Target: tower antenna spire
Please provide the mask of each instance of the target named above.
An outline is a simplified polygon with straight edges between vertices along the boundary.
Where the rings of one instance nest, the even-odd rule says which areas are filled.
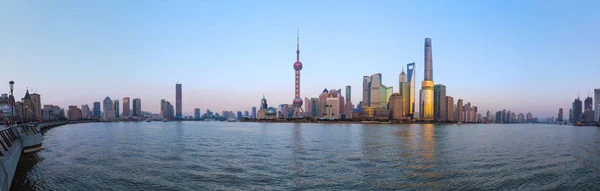
[[[297,61],[299,61],[299,52],[300,54],[299,45],[299,29],[297,29],[297,52],[296,50],[297,56]]]

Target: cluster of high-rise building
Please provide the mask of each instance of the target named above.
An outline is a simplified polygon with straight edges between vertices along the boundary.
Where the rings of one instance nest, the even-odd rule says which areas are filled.
[[[382,79],[382,75],[379,73],[363,77],[362,101],[358,105],[358,114],[354,116],[363,120],[383,120],[387,119],[401,121],[412,120],[429,121],[452,122],[482,122],[481,115],[477,113],[477,106],[473,106],[468,102],[463,105],[464,100],[460,99],[454,105],[454,98],[446,95],[446,86],[442,84],[434,84],[433,75],[432,42],[430,38],[426,38],[424,45],[424,79],[421,84],[421,89],[419,92],[419,112],[416,112],[415,97],[416,92],[415,87],[415,63],[408,63],[406,73],[403,69],[399,76],[399,84],[397,93],[394,93],[393,87],[383,86]]]
[[[493,116],[489,110],[485,118],[486,120],[497,123],[537,123],[538,119],[533,117],[533,115],[530,111],[526,114],[514,112],[505,109],[498,111]]]
[[[318,98],[305,98],[306,103],[305,108],[304,117],[315,119],[347,119],[352,118],[353,110],[354,106],[348,97],[344,97],[341,89],[336,90],[331,88],[330,90],[324,89]],[[351,93],[351,86],[345,86],[345,95],[350,97]]]
[[[572,102],[572,106],[569,111],[569,121],[572,123],[578,122],[589,123],[596,122],[600,122],[600,89],[594,89],[593,98],[588,95],[583,102],[579,97]],[[558,117],[560,122],[563,119],[562,114],[562,108],[560,108]]]
[[[101,102],[94,102],[91,108],[86,104],[80,106],[72,105],[68,106],[67,119],[71,120],[92,119],[97,119],[105,121],[115,121],[123,119],[139,118],[143,117],[141,109],[141,99],[137,98],[133,99],[133,108],[131,105],[131,101],[129,97],[122,98],[122,112],[121,109],[121,103],[117,100],[113,100],[108,96]]]

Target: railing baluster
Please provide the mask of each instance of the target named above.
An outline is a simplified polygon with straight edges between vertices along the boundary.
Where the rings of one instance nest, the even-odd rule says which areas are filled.
[[[8,146],[8,147],[12,147],[12,143],[10,142],[9,141],[5,135],[3,134],[5,133],[0,133],[0,134],[4,141]]]
[[[0,140],[0,144],[1,144],[5,151],[9,151],[8,150],[3,141]]]
[[[5,136],[7,136],[11,141],[11,143],[14,143],[15,141],[15,139],[10,136],[8,131],[11,131],[9,130],[5,130],[4,132]]]
[[[12,130],[8,132],[10,133],[9,134],[15,139],[16,139],[16,136]]]

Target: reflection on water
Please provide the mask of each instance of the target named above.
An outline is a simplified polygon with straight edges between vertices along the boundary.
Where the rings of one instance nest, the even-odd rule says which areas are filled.
[[[68,125],[52,129],[44,134],[43,150],[22,157],[11,190],[267,190],[303,190],[310,189],[333,190],[543,190],[549,189],[570,190],[600,190],[600,129],[595,127],[576,128],[554,125],[384,125],[240,123],[196,122],[154,123],[101,123]]]

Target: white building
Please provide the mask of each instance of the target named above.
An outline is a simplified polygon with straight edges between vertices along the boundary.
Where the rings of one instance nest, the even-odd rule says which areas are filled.
[[[370,85],[370,107],[378,108],[382,107],[380,105],[381,98],[380,93],[380,88],[382,83],[381,80],[382,78],[380,73],[378,73],[371,76]]]
[[[323,118],[330,119],[338,119],[340,118],[339,103],[339,98],[340,97],[336,98],[331,97],[326,99],[326,104],[324,108],[325,110]]]
[[[115,120],[115,114],[113,102],[110,98],[110,97],[107,96],[104,100],[103,103],[103,120],[106,121],[111,121]]]
[[[83,119],[87,119],[91,117],[91,115],[90,117],[91,111],[88,105],[86,104],[81,106],[82,117]]]

